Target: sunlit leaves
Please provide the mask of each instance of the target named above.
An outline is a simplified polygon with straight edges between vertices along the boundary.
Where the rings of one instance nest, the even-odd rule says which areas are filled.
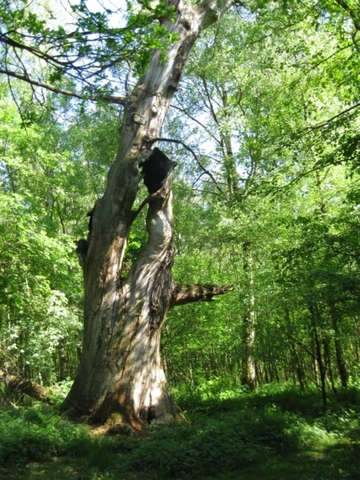
[[[44,86],[47,81],[50,87],[67,85],[66,79],[76,80],[78,86],[73,90],[78,96],[84,87],[83,95],[106,96],[119,89],[123,94],[123,88],[111,74],[114,67],[128,69],[131,63],[136,74],[141,74],[146,68],[151,54],[155,49],[166,50],[168,45],[176,40],[161,23],[162,18],[174,18],[175,9],[162,2],[145,4],[139,9],[130,4],[128,13],[117,9],[113,11],[109,8],[96,11],[94,5],[85,2],[69,3],[61,12],[55,4],[51,10],[41,5],[36,7],[25,1],[11,3],[3,1],[6,5],[0,12],[2,56],[0,63],[1,72],[32,82],[39,82]],[[44,78],[42,68],[45,64],[50,70],[46,72],[48,79]],[[110,79],[105,89],[103,83],[106,78]]]
[[[58,349],[62,347],[71,360],[67,371],[68,375],[77,368],[77,350],[81,344],[82,318],[82,273],[76,257],[74,240],[87,235],[88,221],[87,213],[103,190],[107,170],[114,157],[118,135],[116,113],[100,106],[92,111],[70,110],[68,104],[49,100],[42,108],[36,108],[32,120],[27,115],[25,123],[16,108],[4,93],[1,101],[0,118],[0,180],[1,184],[0,205],[0,319],[0,336],[12,369],[22,376],[25,363],[31,364],[31,375],[42,374],[44,382],[48,383],[57,379]],[[67,113],[66,121],[56,122],[59,117],[54,115],[56,105],[58,115],[63,107]],[[26,108],[26,95],[19,90],[18,95]]]
[[[1,239],[0,244],[1,259],[0,266],[0,316],[3,320],[0,332],[4,349],[8,352],[12,368],[28,363],[36,374],[41,370],[47,383],[53,378],[52,363],[49,358],[56,350],[60,338],[74,348],[80,343],[81,313],[78,304],[79,292],[70,289],[75,287],[76,283],[69,279],[69,275],[76,276],[76,267],[72,254],[72,239],[64,235],[56,239],[48,236],[46,225],[32,212],[28,203],[20,195],[0,194],[1,213],[0,230]],[[71,306],[64,292],[73,299]]]

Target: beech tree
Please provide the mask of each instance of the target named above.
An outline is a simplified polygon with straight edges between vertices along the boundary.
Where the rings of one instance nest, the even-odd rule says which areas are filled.
[[[89,236],[77,242],[77,252],[83,268],[85,293],[84,308],[84,340],[79,369],[73,385],[61,409],[75,416],[85,415],[102,422],[115,412],[136,429],[153,419],[175,418],[179,412],[168,388],[160,358],[160,335],[168,310],[174,306],[197,301],[210,301],[214,295],[226,293],[232,289],[231,285],[215,286],[198,284],[187,286],[178,285],[171,275],[174,252],[173,244],[174,232],[172,212],[171,171],[175,165],[157,148],[166,114],[181,77],[189,53],[201,31],[218,20],[232,4],[232,0],[205,0],[197,4],[169,0],[152,7],[150,2],[138,2],[139,13],[130,15],[127,28],[112,29],[105,25],[105,16],[98,14],[88,16],[84,3],[71,8],[79,16],[74,30],[67,32],[62,26],[51,30],[45,20],[30,12],[27,4],[20,1],[17,10],[12,3],[2,13],[1,22],[7,26],[1,37],[3,59],[0,72],[27,81],[37,96],[39,87],[75,97],[95,99],[121,104],[123,108],[123,122],[120,133],[120,142],[116,158],[110,169],[105,194],[96,203],[90,215]],[[104,73],[107,69],[134,58],[138,72],[149,60],[145,71],[132,89],[123,96],[108,93]],[[136,216],[144,207],[148,208],[146,223],[148,241],[127,274],[123,274],[123,263],[129,232]],[[139,185],[144,176],[150,193],[137,210],[134,206]],[[35,59],[48,65],[47,77],[43,75],[43,69],[32,68]],[[65,72],[74,78],[66,82],[73,88],[63,88]],[[79,93],[75,84],[80,78],[86,87]],[[129,28],[139,29],[137,36],[128,37]],[[142,27],[148,27],[148,34],[140,36]],[[97,82],[90,88],[90,79],[96,77]],[[148,57],[141,52],[142,45]]]

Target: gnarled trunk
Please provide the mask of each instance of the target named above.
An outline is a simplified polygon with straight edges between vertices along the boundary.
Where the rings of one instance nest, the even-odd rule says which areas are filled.
[[[170,394],[160,360],[160,334],[169,308],[174,305],[199,300],[209,300],[213,295],[229,291],[229,286],[221,287],[198,286],[183,288],[176,285],[171,275],[174,251],[173,243],[172,200],[170,178],[163,178],[164,186],[145,201],[149,205],[146,223],[149,240],[126,277],[122,278],[122,268],[127,238],[136,213],[132,210],[141,178],[140,167],[149,157],[156,138],[160,137],[161,128],[172,97],[177,87],[189,52],[201,29],[214,22],[230,5],[232,1],[224,0],[220,11],[217,0],[208,0],[197,6],[188,6],[178,2],[176,21],[163,21],[170,32],[178,34],[179,39],[169,50],[165,64],[158,51],[154,54],[146,74],[139,80],[126,104],[120,144],[117,157],[109,172],[107,189],[102,199],[98,201],[92,214],[90,234],[88,244],[83,252],[85,292],[84,344],[79,370],[71,390],[61,409],[80,415],[90,415],[95,420],[104,421],[113,413],[117,412],[136,428],[153,419],[174,418],[178,413],[178,409]]]

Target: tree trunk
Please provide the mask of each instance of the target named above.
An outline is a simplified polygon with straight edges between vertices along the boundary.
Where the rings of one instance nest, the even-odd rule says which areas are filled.
[[[64,343],[64,339],[61,339],[58,344],[57,349],[59,357],[59,375],[58,377],[59,381],[63,381],[67,379],[69,371],[69,361],[68,356],[66,352]]]
[[[292,325],[289,309],[286,303],[284,301],[284,316],[286,323],[286,335],[290,351],[292,368],[293,371],[296,371],[297,379],[299,383],[300,389],[303,391],[305,388],[306,378],[305,371],[303,367],[293,334],[294,327]]]
[[[341,339],[341,334],[339,322],[339,316],[334,302],[330,298],[329,302],[331,319],[332,319],[332,323],[335,335],[335,347],[337,366],[341,382],[341,385],[343,388],[347,388],[348,378],[348,374],[344,357]]]
[[[256,387],[256,368],[254,355],[255,333],[255,300],[254,295],[253,266],[253,262],[250,241],[247,241],[242,244],[244,257],[244,271],[246,275],[249,292],[249,296],[246,301],[245,312],[242,324],[242,336],[241,340],[242,346],[242,361],[241,384],[246,385],[253,391]]]
[[[19,377],[15,375],[8,375],[4,372],[0,370],[0,382],[5,384],[11,393],[17,392],[21,394],[25,394],[36,400],[46,403],[51,403],[46,390],[43,386],[36,383],[30,380]]]
[[[154,53],[147,71],[138,82],[127,101],[117,157],[109,172],[107,189],[103,197],[96,203],[91,219],[91,230],[84,255],[85,309],[83,350],[79,370],[71,390],[61,409],[77,415],[89,415],[96,421],[104,421],[113,413],[118,413],[136,429],[153,419],[165,419],[177,417],[179,411],[170,393],[160,361],[160,334],[170,307],[189,301],[210,300],[213,295],[229,291],[229,286],[222,287],[196,286],[183,288],[176,285],[171,274],[174,252],[173,242],[172,199],[170,179],[156,171],[156,180],[165,182],[163,187],[150,195],[141,205],[149,204],[146,223],[148,241],[125,279],[121,275],[128,234],[136,214],[133,208],[141,176],[139,167],[150,157],[151,149],[160,133],[172,97],[177,88],[189,52],[201,30],[215,21],[231,5],[231,0],[207,0],[196,6],[188,6],[179,1],[176,6],[177,14],[174,22],[165,19],[161,20],[170,32],[178,34],[178,41],[169,48],[166,63],[159,52]]]
[[[316,358],[319,370],[320,376],[321,388],[323,404],[325,406],[327,402],[326,383],[326,366],[322,355],[321,346],[321,342],[318,331],[317,323],[318,316],[315,312],[315,308],[310,304],[309,308],[311,315],[311,322],[315,344]]]

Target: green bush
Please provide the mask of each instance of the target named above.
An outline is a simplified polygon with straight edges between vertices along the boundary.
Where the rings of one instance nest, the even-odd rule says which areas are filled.
[[[39,406],[29,409],[18,409],[12,408],[5,411],[0,411],[0,462],[14,464],[24,464],[30,461],[39,461],[52,456],[73,452],[74,446],[79,444],[79,441],[87,441],[89,434],[80,428],[68,423],[58,424],[60,419],[50,407]]]
[[[289,439],[288,429],[294,420],[291,414],[285,415],[279,410],[270,408],[264,411],[252,409],[244,410],[232,410],[220,413],[213,417],[198,414],[191,425],[183,424],[178,424],[171,427],[165,426],[153,432],[152,436],[129,455],[127,460],[129,467],[138,470],[145,467],[147,471],[155,470],[164,477],[174,477],[185,474],[189,474],[201,476],[210,474],[215,471],[219,473],[234,470],[252,463],[257,460],[286,450]]]

